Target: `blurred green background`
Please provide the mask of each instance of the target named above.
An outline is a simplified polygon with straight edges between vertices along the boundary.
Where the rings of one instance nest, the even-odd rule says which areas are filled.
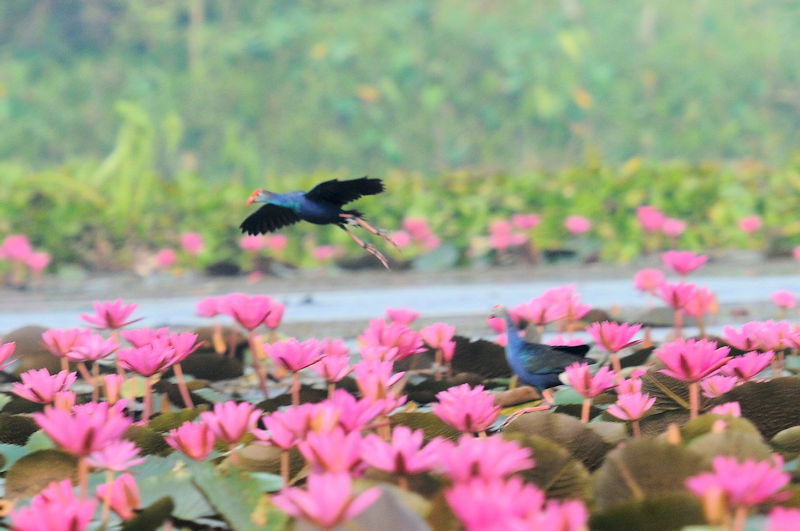
[[[391,196],[366,200],[363,209],[377,222],[396,228],[404,216],[425,216],[462,263],[476,259],[474,239],[486,234],[489,221],[520,211],[543,214],[539,245],[562,246],[567,235],[561,223],[566,214],[592,217],[604,257],[628,261],[644,248],[633,214],[636,206],[650,203],[691,222],[679,245],[728,247],[753,244],[735,228],[735,221],[746,214],[763,215],[770,240],[794,243],[800,231],[785,215],[798,209],[791,195],[800,191],[795,154],[800,143],[800,38],[800,3],[787,0],[670,1],[530,0],[281,0],[256,2],[229,0],[11,0],[0,3],[0,181],[5,199],[0,206],[0,235],[23,231],[57,258],[99,268],[131,266],[134,248],[175,245],[180,231],[199,230],[211,244],[201,264],[238,254],[236,225],[249,210],[242,206],[252,187],[269,186],[278,191],[309,185],[323,178],[368,174],[388,179]],[[283,259],[302,264],[309,243],[294,237]],[[346,243],[341,231],[312,230],[314,242]],[[105,261],[86,257],[105,248]]]

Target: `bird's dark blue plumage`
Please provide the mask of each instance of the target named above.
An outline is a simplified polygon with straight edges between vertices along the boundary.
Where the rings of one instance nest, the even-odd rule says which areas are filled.
[[[559,376],[567,366],[575,362],[582,362],[595,363],[593,359],[586,359],[585,356],[589,349],[589,345],[567,346],[554,346],[526,341],[518,335],[519,330],[506,310],[501,307],[495,310],[495,315],[504,318],[506,323],[507,339],[507,344],[505,348],[506,358],[511,368],[521,381],[538,389],[543,390],[560,384]]]
[[[384,266],[388,268],[388,263],[381,253],[370,244],[364,242],[347,229],[347,225],[358,225],[394,244],[384,231],[374,228],[365,221],[362,213],[354,209],[343,209],[343,205],[366,195],[374,195],[385,191],[381,179],[362,177],[361,178],[341,181],[337,179],[325,181],[317,185],[308,192],[296,191],[285,193],[275,193],[264,190],[256,190],[248,200],[248,204],[256,202],[265,204],[241,222],[240,228],[243,232],[251,235],[268,233],[303,220],[318,225],[334,224],[345,230],[351,238],[363,248],[378,258]]]

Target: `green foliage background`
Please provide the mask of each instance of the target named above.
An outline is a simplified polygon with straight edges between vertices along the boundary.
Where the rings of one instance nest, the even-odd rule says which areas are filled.
[[[119,101],[151,118],[158,169],[167,175],[184,166],[216,180],[241,178],[251,185],[271,172],[305,172],[331,169],[362,173],[399,168],[431,173],[465,167],[505,171],[571,165],[589,154],[617,164],[635,155],[691,160],[750,158],[784,163],[798,146],[800,51],[800,4],[789,1],[736,0],[709,2],[568,0],[535,2],[524,0],[304,0],[290,1],[37,0],[0,3],[0,156],[39,167],[80,157],[103,158],[112,149],[122,118]]]
[[[391,197],[367,198],[360,207],[379,225],[394,229],[405,216],[424,216],[463,263],[482,258],[468,250],[487,233],[489,222],[517,212],[539,212],[544,220],[534,237],[540,248],[570,243],[561,222],[568,213],[591,217],[597,225],[591,237],[607,258],[625,262],[640,253],[645,243],[632,212],[647,202],[691,223],[676,246],[701,249],[754,245],[735,225],[748,213],[765,217],[767,241],[788,246],[800,241],[800,227],[794,221],[800,182],[794,154],[800,139],[800,39],[800,3],[739,0],[708,2],[567,0],[539,2],[520,0],[274,0],[270,1],[204,0],[36,0],[1,2],[0,7],[0,235],[21,231],[55,255],[56,262],[74,261],[98,268],[130,266],[136,249],[175,245],[181,231],[201,231],[210,245],[199,266],[225,257],[240,260],[237,225],[249,210],[242,204],[253,188],[265,186],[278,191],[307,187],[322,179],[368,174],[386,179]],[[342,243],[355,254],[342,230],[293,228],[286,260],[305,264],[313,242]]]

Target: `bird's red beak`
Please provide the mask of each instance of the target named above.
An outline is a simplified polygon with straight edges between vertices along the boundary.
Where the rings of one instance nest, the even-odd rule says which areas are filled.
[[[255,190],[248,199],[247,201],[247,205],[252,205],[255,201],[256,203],[257,196],[263,191],[259,189],[260,190]]]

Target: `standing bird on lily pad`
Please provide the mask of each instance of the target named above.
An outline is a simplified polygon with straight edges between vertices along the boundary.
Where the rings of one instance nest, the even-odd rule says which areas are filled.
[[[506,323],[507,344],[505,348],[506,358],[513,372],[518,376],[521,381],[542,391],[560,384],[559,375],[564,372],[566,367],[575,362],[582,362],[595,363],[595,360],[585,358],[586,354],[590,349],[589,345],[566,346],[555,346],[525,341],[519,334],[519,330],[505,307],[499,305],[494,307],[491,316],[503,318]]]
[[[319,225],[334,224],[341,228],[361,247],[374,256],[389,270],[389,266],[385,256],[372,245],[363,241],[348,229],[348,225],[358,225],[392,244],[396,245],[385,231],[375,228],[366,222],[362,213],[356,209],[344,210],[343,205],[367,195],[377,195],[385,190],[382,181],[376,178],[361,177],[356,179],[344,180],[333,179],[318,184],[308,192],[296,191],[285,193],[275,193],[262,189],[254,191],[246,204],[265,203],[241,223],[240,228],[243,232],[251,235],[268,233],[300,221],[306,221]]]

